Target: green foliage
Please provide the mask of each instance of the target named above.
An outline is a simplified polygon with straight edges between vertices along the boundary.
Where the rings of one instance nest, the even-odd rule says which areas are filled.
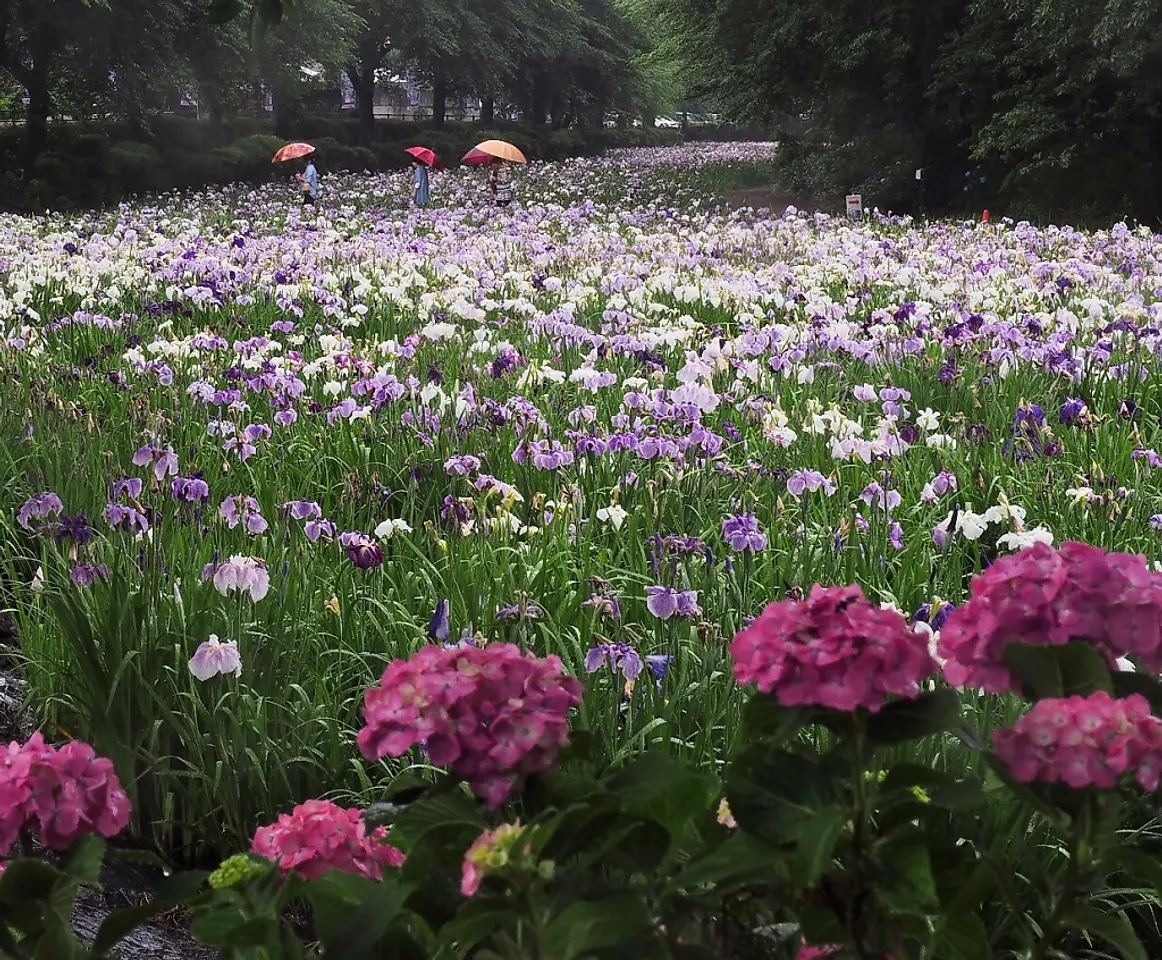
[[[779,125],[783,184],[832,205],[853,189],[881,208],[992,211],[1100,219],[1130,215],[1149,220],[1162,208],[1156,127],[1161,110],[1162,4],[1155,0],[1107,0],[1083,5],[1069,0],[941,0],[918,2],[801,4],[788,0],[682,0],[670,11],[671,29],[684,39],[684,54],[699,65],[708,85],[732,115]],[[924,171],[922,185],[913,178],[917,168]]]
[[[33,169],[34,185],[7,199],[24,204],[25,209],[41,211],[49,207],[89,207],[110,203],[135,193],[181,189],[238,181],[261,182],[288,176],[287,170],[272,166],[271,157],[284,141],[270,132],[248,133],[248,129],[270,130],[270,125],[237,123],[229,125],[244,135],[217,146],[212,128],[204,122],[170,117],[151,120],[148,143],[137,140],[119,140],[108,146],[112,136],[129,132],[112,127],[96,127],[93,132],[54,131]],[[597,129],[559,131],[514,125],[487,131],[470,124],[450,124],[441,131],[425,130],[409,123],[382,124],[378,132],[390,138],[359,147],[357,125],[351,121],[303,117],[301,135],[317,146],[319,170],[326,172],[359,172],[403,169],[410,161],[404,149],[421,141],[434,148],[446,165],[454,166],[475,143],[490,136],[517,140],[531,159],[559,160],[571,157],[596,155],[612,147],[662,144],[677,139],[666,131]],[[20,133],[9,132],[8,143],[16,150]],[[0,131],[0,154],[5,150],[5,134]]]

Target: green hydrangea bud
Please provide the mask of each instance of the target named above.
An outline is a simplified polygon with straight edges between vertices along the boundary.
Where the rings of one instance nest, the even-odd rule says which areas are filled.
[[[224,889],[236,886],[265,873],[266,869],[262,864],[251,859],[248,855],[238,854],[227,859],[209,876],[209,884],[214,889]]]

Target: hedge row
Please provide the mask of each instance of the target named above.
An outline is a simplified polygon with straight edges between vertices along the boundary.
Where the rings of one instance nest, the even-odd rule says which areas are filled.
[[[147,125],[132,126],[123,123],[62,125],[51,128],[48,142],[31,170],[8,175],[0,195],[0,209],[28,212],[49,209],[87,208],[112,203],[134,194],[241,181],[260,182],[275,176],[270,157],[286,140],[274,135],[270,124],[245,119],[218,126],[203,121],[167,116],[152,119]],[[515,142],[532,159],[557,159],[598,154],[611,147],[669,144],[678,141],[678,133],[663,130],[575,129],[557,131],[528,125],[499,124],[487,129],[477,124],[449,124],[439,131],[415,123],[387,122],[377,123],[376,138],[370,145],[358,145],[356,124],[344,120],[304,117],[297,123],[294,138],[308,140],[317,147],[317,163],[322,172],[394,170],[411,162],[404,149],[417,143],[433,148],[445,164],[454,165],[476,143],[494,136]],[[6,170],[15,171],[21,131],[0,131],[0,160],[7,159]]]

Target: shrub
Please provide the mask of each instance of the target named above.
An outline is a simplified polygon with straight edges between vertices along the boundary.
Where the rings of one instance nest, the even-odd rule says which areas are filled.
[[[58,124],[50,128],[47,148],[31,174],[39,182],[2,201],[10,208],[87,207],[113,202],[130,193],[191,188],[232,181],[258,182],[280,174],[269,161],[286,139],[273,135],[270,121],[249,117],[235,117],[217,126],[203,120],[168,115],[151,117],[145,125],[120,122],[86,125],[83,129]],[[470,148],[484,139],[504,139],[515,143],[530,160],[555,160],[599,153],[612,147],[672,144],[681,140],[675,131],[640,129],[554,129],[544,126],[498,121],[486,129],[477,124],[451,121],[437,131],[428,122],[378,121],[371,145],[358,144],[358,123],[353,119],[308,116],[296,119],[293,139],[303,139],[317,146],[320,171],[337,173],[403,169],[411,162],[404,149],[417,144],[432,148],[445,166],[455,167]],[[0,131],[0,156],[19,157],[21,131]]]
[[[128,142],[113,144],[109,152],[109,159],[114,179],[121,190],[127,193],[139,193],[163,189],[167,184],[166,170],[161,156],[155,148],[147,144]]]

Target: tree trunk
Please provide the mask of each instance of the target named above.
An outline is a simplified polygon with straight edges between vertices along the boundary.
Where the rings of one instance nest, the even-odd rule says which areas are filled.
[[[442,69],[437,69],[433,83],[432,123],[435,129],[441,129],[445,126],[447,93],[447,83]]]
[[[198,97],[200,103],[204,101],[208,123],[211,131],[211,142],[217,146],[225,146],[225,112],[221,100],[210,84],[198,84]]]
[[[44,148],[48,134],[48,119],[51,112],[51,98],[48,87],[47,70],[36,68],[42,61],[38,61],[26,78],[25,86],[29,97],[29,103],[26,109],[25,131],[21,152],[21,158],[24,169],[31,170],[36,160]]]
[[[495,119],[495,100],[491,97],[486,97],[481,99],[480,118],[481,124],[493,124]]]
[[[541,125],[545,123],[548,112],[549,90],[548,79],[543,67],[536,67],[533,77],[532,101],[529,119],[532,124]]]
[[[37,22],[27,34],[23,52],[10,46],[8,39],[11,9],[0,19],[0,63],[26,89],[30,101],[25,112],[25,129],[20,151],[20,161],[24,170],[30,170],[43,149],[48,138],[48,120],[52,107],[50,88],[50,63],[60,44],[53,20]]]
[[[365,60],[362,65],[362,72],[350,66],[346,71],[356,93],[356,99],[359,139],[361,144],[369,146],[374,137],[375,120],[374,109],[375,71]]]

